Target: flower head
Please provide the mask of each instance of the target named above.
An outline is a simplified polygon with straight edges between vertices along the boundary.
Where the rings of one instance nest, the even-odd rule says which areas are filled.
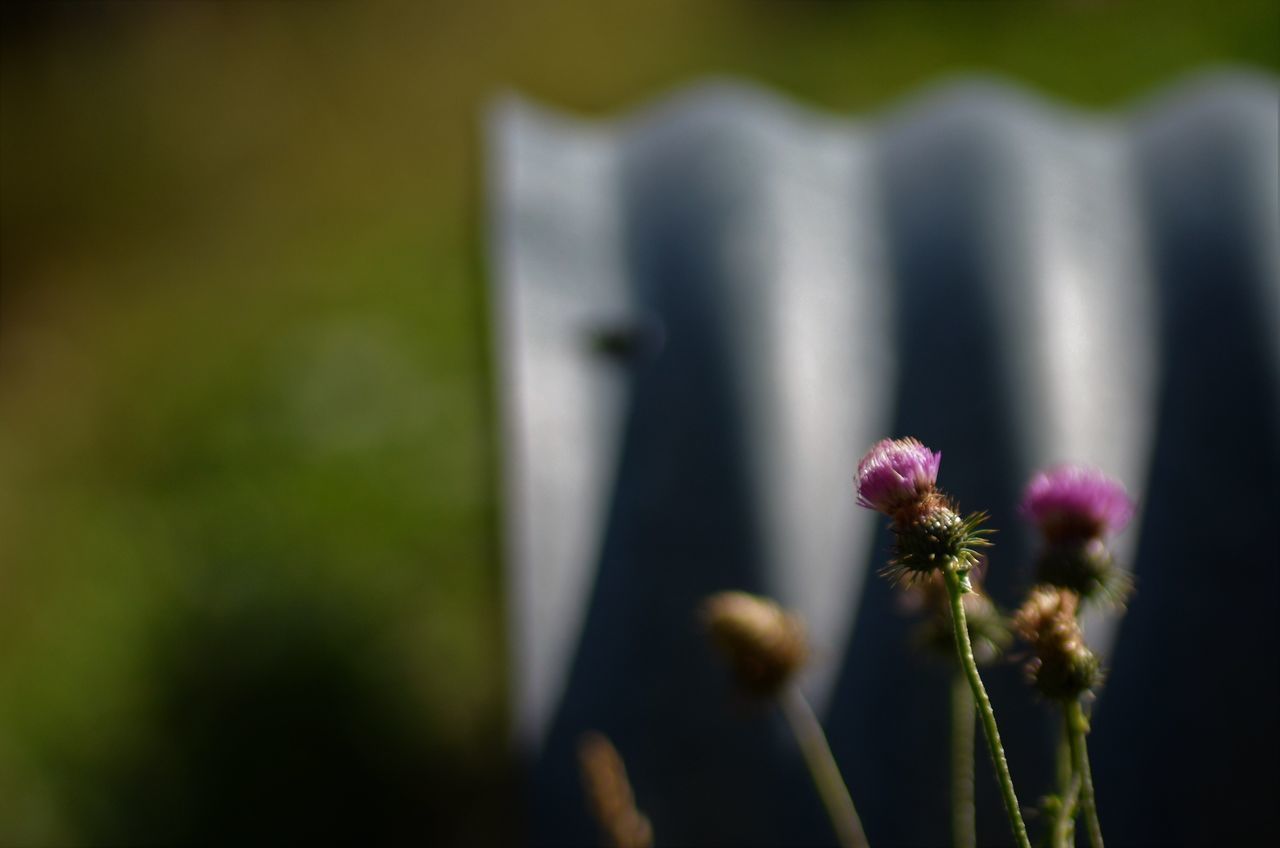
[[[1038,525],[1044,535],[1051,541],[1100,538],[1120,531],[1132,519],[1134,504],[1120,483],[1095,469],[1073,465],[1064,465],[1036,474],[1028,485],[1021,506],[1022,513]]]
[[[934,491],[942,453],[932,451],[914,438],[898,439],[885,439],[875,444],[859,462],[857,476],[858,502],[861,506],[891,515],[903,507],[916,503]]]
[[[935,486],[942,454],[932,451],[914,438],[882,439],[871,448],[859,463],[857,477],[858,502],[861,506],[884,513],[891,518],[895,539],[894,556],[882,574],[898,585],[908,585],[941,569],[955,570],[963,577],[980,561],[976,550],[989,544],[985,537],[993,531],[981,529],[986,519],[985,513],[975,513],[962,518],[954,504]]]

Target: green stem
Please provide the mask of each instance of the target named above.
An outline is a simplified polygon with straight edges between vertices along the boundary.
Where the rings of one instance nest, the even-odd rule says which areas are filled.
[[[1059,795],[1060,805],[1054,825],[1053,835],[1051,844],[1057,848],[1072,848],[1075,844],[1075,823],[1080,787],[1080,774],[1075,770],[1070,737],[1069,721],[1064,720],[1059,740],[1057,755]]]
[[[975,848],[977,843],[974,808],[974,779],[975,711],[974,701],[967,679],[958,671],[953,676],[951,687],[951,785],[952,839],[954,848]]]
[[[1070,731],[1068,723],[1064,720],[1058,742],[1056,754],[1057,776],[1059,788],[1063,792],[1068,787],[1075,772],[1070,739]]]
[[[945,568],[944,573],[951,604],[953,626],[959,659],[965,672],[982,720],[986,737],[1014,837],[1020,848],[1031,848],[999,735],[993,709],[978,672],[971,645],[963,603],[963,575],[953,568]]]
[[[860,820],[820,723],[809,704],[797,686],[792,685],[783,692],[780,699],[783,711],[796,738],[816,788],[827,812],[842,848],[868,848],[868,843]]]
[[[1087,750],[1086,741],[1089,726],[1079,700],[1077,699],[1064,704],[1065,717],[1068,730],[1068,738],[1071,745],[1074,768],[1081,781],[1081,806],[1092,848],[1104,848],[1103,838],[1097,813],[1094,790]]]
[[[1054,826],[1054,832],[1052,844],[1057,848],[1072,848],[1075,844],[1075,826],[1076,810],[1081,789],[1081,774],[1073,773],[1061,797],[1061,805]]]
[[[1074,823],[1076,815],[1076,809],[1081,787],[1081,778],[1079,774],[1075,774],[1061,800],[1062,805],[1054,825],[1053,845],[1057,848],[1072,848],[1075,844],[1075,832]]]

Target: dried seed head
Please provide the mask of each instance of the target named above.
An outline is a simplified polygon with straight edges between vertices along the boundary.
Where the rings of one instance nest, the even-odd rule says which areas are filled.
[[[1037,586],[1031,592],[1021,608],[1015,614],[1014,625],[1019,635],[1037,650],[1065,652],[1073,649],[1076,642],[1082,641],[1076,617],[1078,606],[1078,596],[1071,592],[1050,586]]]
[[[622,759],[608,738],[599,733],[591,732],[580,737],[578,751],[580,768],[590,809],[597,820],[608,843],[613,848],[650,848],[653,843],[652,828],[647,818],[636,809],[632,791]]]
[[[1076,594],[1058,587],[1040,586],[1034,589],[1014,617],[1014,626],[1021,637],[1031,645],[1035,655],[1025,668],[1029,677],[1038,690],[1047,697],[1056,700],[1071,700],[1096,685],[1100,679],[1099,661],[1085,643],[1076,616],[1079,600]]]
[[[703,618],[713,641],[725,656],[738,683],[748,693],[761,696],[775,695],[803,665],[809,654],[803,624],[772,601],[739,591],[717,593],[706,600],[702,609]]]

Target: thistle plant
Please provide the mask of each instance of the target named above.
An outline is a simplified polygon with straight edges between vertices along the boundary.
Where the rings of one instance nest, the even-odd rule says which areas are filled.
[[[1078,619],[1080,602],[1098,598],[1121,601],[1132,588],[1128,578],[1116,568],[1105,539],[1124,528],[1133,515],[1134,505],[1120,483],[1094,469],[1067,465],[1039,473],[1028,484],[1021,511],[1038,527],[1045,543],[1037,562],[1037,585],[1015,618],[1015,626],[1035,653],[1026,669],[1033,684],[1044,697],[1062,704],[1066,762],[1060,766],[1063,783],[1053,839],[1058,846],[1073,845],[1073,824],[1077,797],[1093,848],[1102,848],[1103,843],[1086,743],[1089,724],[1082,702],[1101,681],[1100,663],[1085,643]]]
[[[858,505],[887,515],[895,538],[891,558],[881,571],[922,617],[914,633],[915,644],[954,663],[951,690],[951,831],[956,848],[976,846],[973,794],[975,725],[980,719],[1012,833],[1020,848],[1031,848],[995,716],[978,668],[1002,657],[1015,632],[1031,647],[1025,675],[1041,697],[1062,708],[1063,730],[1058,762],[1059,790],[1044,801],[1050,824],[1044,838],[1055,848],[1073,848],[1077,818],[1083,819],[1093,848],[1104,848],[1086,743],[1090,722],[1085,708],[1102,679],[1101,662],[1085,642],[1079,619],[1081,605],[1094,600],[1120,601],[1131,587],[1106,544],[1133,516],[1135,506],[1119,483],[1092,469],[1064,465],[1035,475],[1029,484],[1019,509],[1039,530],[1044,543],[1036,561],[1037,582],[1010,623],[980,586],[990,540],[985,513],[965,513],[936,485],[942,457],[912,437],[876,442],[857,466]],[[738,688],[746,695],[777,704],[789,724],[842,847],[863,848],[868,840],[818,719],[795,682],[811,653],[801,620],[771,600],[742,592],[722,592],[707,599],[700,610],[710,638],[725,658]],[[607,839],[616,846],[644,848],[653,840],[647,819],[636,810],[620,759],[604,737],[588,737],[580,752],[589,798]]]
[[[898,586],[908,586],[929,578],[941,579],[947,591],[956,652],[980,716],[1013,834],[1020,848],[1031,848],[998,730],[993,709],[980,676],[967,623],[964,596],[974,591],[969,575],[980,559],[978,551],[990,544],[986,537],[991,531],[981,528],[987,517],[981,512],[962,517],[953,503],[936,486],[942,454],[930,450],[914,438],[882,440],[873,446],[859,463],[857,476],[858,504],[889,516],[895,537],[893,557],[882,573]]]
[[[795,683],[795,677],[807,660],[809,651],[802,622],[772,601],[742,592],[730,591],[711,596],[703,605],[703,617],[712,641],[721,650],[740,689],[749,696],[777,700],[796,738],[807,767],[841,845],[845,848],[866,848],[867,842],[860,820],[820,723],[804,695]]]
[[[1026,667],[1027,677],[1041,695],[1061,705],[1069,761],[1060,771],[1065,783],[1061,790],[1053,832],[1053,844],[1061,848],[1072,845],[1077,798],[1085,820],[1093,848],[1102,848],[1103,844],[1085,741],[1089,727],[1080,699],[1101,681],[1100,662],[1085,643],[1076,615],[1079,598],[1069,590],[1056,587],[1043,586],[1035,588],[1015,616],[1014,623],[1019,635],[1030,644],[1033,654]]]

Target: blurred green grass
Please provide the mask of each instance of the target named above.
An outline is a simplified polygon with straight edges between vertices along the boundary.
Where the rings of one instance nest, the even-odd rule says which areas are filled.
[[[991,71],[1084,106],[1120,105],[1197,67],[1225,62],[1280,69],[1280,7],[1272,2],[690,2],[631,0],[614,4],[536,3],[428,4],[392,9],[342,3],[63,5],[7,15],[0,68],[0,790],[0,844],[39,844],[172,839],[204,826],[223,809],[196,795],[240,792],[207,782],[204,769],[255,767],[251,751],[228,766],[190,748],[193,737],[235,746],[264,744],[242,727],[175,720],[173,704],[263,686],[276,669],[317,661],[328,683],[354,688],[365,706],[321,727],[396,727],[386,744],[430,763],[381,776],[414,784],[402,830],[446,845],[505,841],[518,821],[509,787],[494,424],[485,299],[482,112],[493,97],[510,88],[583,114],[613,114],[708,74],[739,74],[834,111],[873,112],[948,74]],[[258,676],[219,678],[216,669],[269,657],[284,652]],[[156,786],[169,786],[167,814],[155,819]]]

